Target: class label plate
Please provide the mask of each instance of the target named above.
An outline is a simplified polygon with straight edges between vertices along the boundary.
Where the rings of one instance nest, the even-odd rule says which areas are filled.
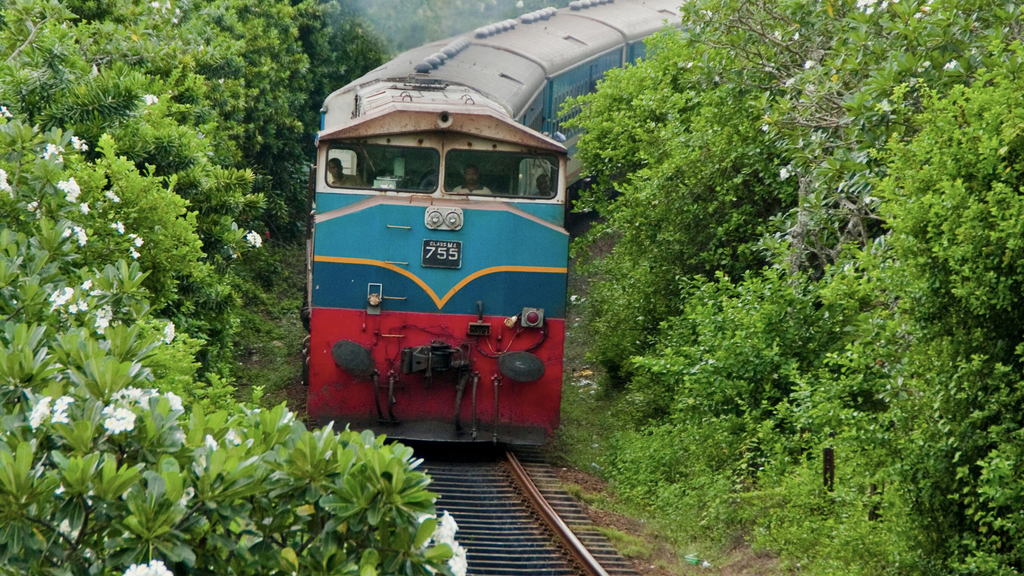
[[[423,241],[421,265],[427,267],[457,269],[461,268],[462,250],[462,241],[456,241],[432,240],[428,239]]]

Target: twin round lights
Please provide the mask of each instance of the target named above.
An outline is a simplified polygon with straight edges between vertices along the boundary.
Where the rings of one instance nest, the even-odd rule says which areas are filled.
[[[458,230],[462,228],[463,224],[463,213],[461,208],[452,208],[432,206],[426,209],[424,223],[427,228],[433,230]]]

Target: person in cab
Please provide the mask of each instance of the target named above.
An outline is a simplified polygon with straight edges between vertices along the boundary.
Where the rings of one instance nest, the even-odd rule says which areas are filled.
[[[466,194],[472,193],[477,194],[492,194],[492,191],[480,183],[480,172],[477,166],[473,165],[467,165],[463,171],[463,184],[455,188],[452,192]]]

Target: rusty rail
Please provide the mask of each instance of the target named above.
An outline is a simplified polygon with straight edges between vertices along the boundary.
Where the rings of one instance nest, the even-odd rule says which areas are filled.
[[[545,523],[561,541],[571,556],[587,575],[594,576],[608,576],[607,573],[548,503],[516,457],[511,451],[507,451],[506,456],[513,478],[522,489],[524,494],[530,501]]]

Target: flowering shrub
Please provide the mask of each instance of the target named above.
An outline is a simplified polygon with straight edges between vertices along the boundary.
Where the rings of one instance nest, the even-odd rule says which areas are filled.
[[[453,540],[457,526],[449,516],[434,520],[434,495],[425,489],[430,479],[416,471],[411,449],[400,444],[386,445],[370,433],[334,432],[330,426],[315,432],[306,430],[283,405],[271,410],[186,414],[178,396],[132,386],[144,371],[120,370],[108,356],[71,368],[59,368],[43,354],[49,375],[41,392],[24,389],[8,396],[3,408],[5,427],[0,436],[0,561],[11,572],[85,574],[162,575],[177,566],[199,571],[238,574],[344,574],[348,573],[427,574],[427,567],[445,574],[465,574],[465,551]]]
[[[455,523],[445,519],[435,538],[434,497],[409,448],[365,433],[306,430],[283,405],[271,410],[212,410],[203,406],[229,405],[228,398],[212,396],[195,377],[196,341],[176,331],[175,323],[154,316],[153,302],[176,288],[176,266],[202,268],[193,222],[183,215],[183,203],[156,179],[143,176],[111,152],[106,138],[96,145],[102,159],[92,165],[83,163],[70,135],[57,131],[41,134],[25,125],[0,119],[0,159],[7,194],[0,194],[0,418],[0,574],[34,574],[159,576],[187,572],[237,574],[464,574],[465,554],[453,539]],[[161,213],[140,214],[158,198],[167,202]],[[146,258],[149,247],[159,247],[160,258]],[[195,401],[189,414],[182,396]]]

